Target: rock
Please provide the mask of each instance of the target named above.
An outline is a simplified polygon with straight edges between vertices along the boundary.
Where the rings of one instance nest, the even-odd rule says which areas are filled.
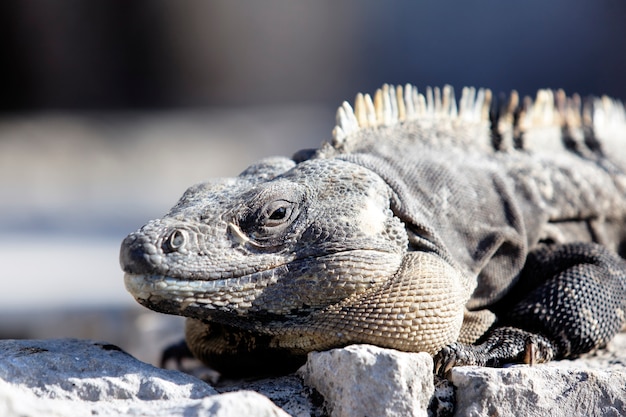
[[[432,358],[427,353],[409,353],[367,345],[352,345],[345,348],[321,352],[313,352],[309,354],[307,363],[299,371],[306,384],[316,389],[324,398],[328,412],[332,417],[365,416],[426,416],[429,403],[434,391],[432,370],[433,366]]]
[[[213,388],[199,380],[175,371],[159,369],[139,361],[113,345],[85,340],[69,339],[58,339],[54,340],[0,340],[1,361],[0,378],[15,385],[27,387],[36,395],[49,398],[86,401],[100,401],[112,399],[136,399],[144,401],[186,398],[197,399],[217,393]]]
[[[254,392],[244,391],[220,395],[211,387],[200,380],[177,371],[159,369],[139,361],[112,345],[84,340],[60,339],[56,340],[0,340],[0,416],[80,416],[96,414],[103,415],[156,416],[160,415],[183,416],[238,416],[243,415],[288,416],[267,398]]]
[[[116,415],[149,417],[153,416],[218,417],[256,416],[263,417],[289,417],[286,413],[278,408],[268,399],[262,395],[251,391],[241,391],[207,397],[196,400],[156,400],[152,401],[132,400],[110,400],[94,402],[45,398],[37,396],[26,388],[13,385],[0,380],[0,415],[4,417],[66,417],[94,415]]]
[[[211,397],[204,398],[200,403],[186,407],[180,415],[187,417],[240,417],[244,416],[265,417],[290,417],[287,413],[276,406],[266,397],[258,393],[251,391],[236,391],[238,392],[227,393]],[[170,411],[162,412],[155,414],[160,416],[165,415],[171,416]]]
[[[505,416],[538,416],[549,415],[553,417],[568,416],[617,416],[626,415],[626,333],[619,333],[606,348],[574,360],[563,360],[534,366],[516,365],[502,369],[471,367],[459,367],[451,369],[450,378],[455,388],[456,416],[488,416],[492,415]]]
[[[429,417],[452,417],[455,409],[455,386],[448,380],[435,375],[434,378],[434,393],[429,405],[428,412]]]
[[[314,396],[310,395],[312,390],[304,385],[302,379],[295,374],[283,376],[266,378],[257,380],[247,381],[234,380],[224,381],[220,381],[215,387],[220,393],[225,392],[231,392],[241,390],[249,390],[257,392],[267,397],[274,403],[293,417],[310,417],[323,414],[321,408],[323,400],[316,402]]]
[[[579,359],[532,366],[517,365],[502,369],[471,367],[459,367],[451,369],[450,380],[437,380],[437,388],[433,387],[432,362],[430,356],[422,353],[407,353],[365,345],[356,345],[324,352],[312,352],[299,373],[305,380],[293,375],[256,380],[222,381],[216,390],[200,380],[177,371],[160,369],[139,361],[110,344],[81,340],[0,340],[0,417],[108,415],[219,417],[248,415],[261,416],[307,416],[452,416],[579,416],[611,416],[626,415],[626,334],[621,333],[607,348]]]
[[[535,366],[517,365],[502,369],[471,367],[458,367],[451,370],[450,378],[456,389],[456,416],[541,416],[548,415],[552,417],[591,416],[626,416],[626,368],[624,359],[626,352],[623,347],[626,343],[626,336],[622,333],[607,349],[580,359],[571,361],[565,360]]]

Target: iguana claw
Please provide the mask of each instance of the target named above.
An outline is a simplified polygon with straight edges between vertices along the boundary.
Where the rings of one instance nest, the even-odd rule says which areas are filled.
[[[554,344],[542,335],[530,333],[520,329],[509,327],[503,327],[494,329],[480,345],[469,345],[456,342],[445,346],[435,357],[434,372],[443,378],[454,366],[479,366],[500,367],[506,364],[520,363],[532,365],[547,362],[553,359],[556,351]]]
[[[477,366],[484,365],[485,360],[484,355],[478,352],[477,346],[463,344],[461,343],[455,342],[444,347],[434,358],[434,372],[441,377],[445,377],[452,368],[456,366]]]

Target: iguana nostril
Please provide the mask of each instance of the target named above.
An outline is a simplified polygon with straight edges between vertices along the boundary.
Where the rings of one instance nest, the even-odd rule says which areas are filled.
[[[181,229],[177,229],[170,233],[170,235],[164,239],[164,243],[163,247],[164,251],[169,252],[179,251],[186,243],[188,238],[187,233]]]

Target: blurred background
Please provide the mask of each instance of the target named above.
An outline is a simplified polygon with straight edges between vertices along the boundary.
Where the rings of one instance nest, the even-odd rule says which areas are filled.
[[[128,1],[124,0],[3,0],[0,4],[0,314],[0,338],[89,337],[115,343],[144,360],[154,362],[160,347],[182,336],[180,319],[142,310],[126,292],[117,259],[120,240],[148,220],[164,215],[188,186],[211,177],[236,175],[254,160],[271,155],[289,155],[303,147],[315,147],[330,137],[336,107],[359,91],[372,92],[382,84],[451,85],[458,91],[465,85],[490,87],[496,94],[514,89],[531,96],[539,88],[563,88],[569,93],[607,95],[626,100],[626,2],[619,0],[590,2],[575,0],[508,2],[497,1],[436,2],[359,0],[303,2],[288,0],[247,1],[235,0]]]

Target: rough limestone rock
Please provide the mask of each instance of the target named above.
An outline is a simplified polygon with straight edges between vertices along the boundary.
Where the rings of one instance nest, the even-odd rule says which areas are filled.
[[[236,380],[220,381],[215,387],[220,393],[227,392],[235,392],[241,390],[255,391],[267,397],[275,404],[293,417],[311,417],[324,415],[322,409],[323,399],[315,397],[312,392],[313,390],[305,386],[301,378],[294,374],[290,375],[266,378],[255,380]]]
[[[112,345],[84,340],[61,339],[57,340],[0,340],[0,415],[5,417],[20,416],[62,416],[109,415],[150,416],[168,415],[173,416],[239,416],[244,415],[267,416],[288,416],[267,398],[255,392],[243,391],[221,395],[204,382],[180,372],[160,369],[139,361]]]
[[[573,361],[560,361],[534,366],[513,366],[502,369],[467,367],[452,368],[450,375],[451,383],[442,380],[433,388],[432,361],[428,355],[402,352],[365,345],[356,345],[330,351],[310,354],[308,363],[299,371],[305,382],[295,375],[256,380],[230,381],[218,386],[219,395],[206,383],[178,371],[162,370],[138,361],[112,345],[82,340],[0,340],[0,417],[113,415],[146,416],[298,416],[390,416],[394,415],[441,416],[615,416],[626,415],[626,334],[622,333],[605,349]]]
[[[432,372],[433,366],[432,358],[426,353],[409,353],[367,345],[352,345],[345,348],[321,352],[313,352],[309,354],[307,363],[300,371],[306,384],[316,389],[325,398],[327,410],[332,417],[367,416],[426,416],[429,403],[434,391]]]
[[[456,414],[466,416],[541,416],[562,417],[579,416],[622,416],[626,414],[626,373],[615,370],[590,370],[570,368],[561,369],[557,365],[530,366],[515,366],[505,369],[462,367],[452,370],[451,377],[452,383],[457,387],[456,398]]]
[[[519,365],[503,368],[458,367],[451,369],[450,382],[443,380],[438,382],[433,394],[432,363],[427,356],[405,353],[363,345],[357,345],[331,351],[310,354],[308,362],[300,371],[306,384],[316,389],[324,398],[330,416],[417,415],[441,416],[552,416],[626,416],[626,333],[621,333],[604,349],[576,360],[566,360],[533,366]],[[423,397],[414,403],[412,409],[404,408],[417,393]]]
[[[626,416],[626,333],[618,335],[607,349],[580,359],[571,361],[564,360],[535,366],[518,365],[502,369],[470,367],[458,367],[451,370],[450,378],[456,389],[456,416],[548,416],[552,417],[593,416]]]

